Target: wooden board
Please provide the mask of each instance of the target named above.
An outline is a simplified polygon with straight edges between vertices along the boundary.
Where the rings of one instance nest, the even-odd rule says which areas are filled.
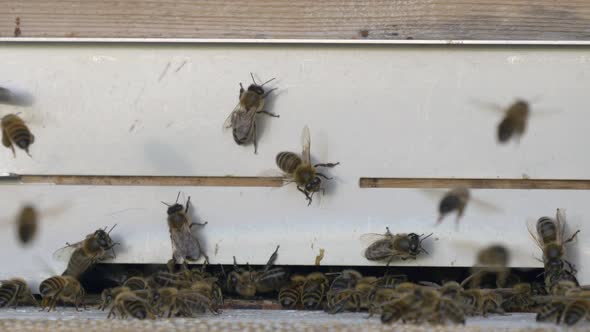
[[[583,0],[560,1],[548,0],[504,0],[482,1],[451,0],[413,1],[352,1],[326,0],[271,1],[259,0],[244,2],[232,2],[199,0],[195,1],[88,1],[31,0],[27,1],[0,1],[0,37],[11,37],[15,35],[16,18],[20,16],[20,37],[142,37],[165,38],[270,38],[353,39],[496,39],[529,40],[588,40],[590,36],[590,2]]]

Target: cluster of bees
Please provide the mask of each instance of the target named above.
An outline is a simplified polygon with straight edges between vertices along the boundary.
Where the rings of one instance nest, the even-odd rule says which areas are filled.
[[[536,244],[541,248],[544,267],[544,284],[540,285],[510,280],[509,253],[503,246],[493,245],[481,250],[469,276],[461,282],[449,281],[440,284],[424,282],[412,283],[403,275],[365,276],[352,268],[335,273],[312,272],[306,275],[289,273],[285,268],[273,266],[279,251],[278,246],[262,269],[238,266],[235,257],[233,271],[214,275],[206,271],[207,264],[191,270],[186,263],[207,257],[192,232],[193,227],[208,224],[191,222],[189,216],[190,196],[184,206],[177,199],[174,204],[165,203],[173,253],[167,271],[159,271],[147,277],[132,276],[116,287],[103,290],[99,309],[109,309],[108,317],[151,319],[158,317],[192,317],[208,312],[219,314],[224,303],[223,293],[246,298],[275,293],[282,307],[289,309],[324,310],[333,314],[345,311],[367,311],[370,316],[379,314],[383,323],[397,322],[443,324],[449,322],[463,325],[466,316],[497,314],[513,311],[537,311],[537,321],[550,321],[572,325],[584,318],[590,319],[590,288],[578,285],[575,267],[565,258],[565,244],[573,241],[578,231],[566,239],[564,214],[558,208],[556,218],[543,217],[538,220],[535,231],[528,229]],[[23,279],[3,280],[0,285],[0,307],[23,305],[39,305],[50,312],[60,302],[84,307],[85,290],[80,282],[82,275],[97,263],[114,257],[116,244],[110,237],[111,230],[99,229],[79,242],[67,245],[57,253],[69,255],[67,268],[62,275],[49,277],[40,284],[40,305]],[[336,167],[339,162],[313,164],[311,158],[311,141],[309,128],[305,125],[302,136],[302,153],[280,151],[275,158],[277,166],[305,197],[309,206],[315,193],[323,192],[322,181],[332,179],[317,169]],[[258,114],[279,118],[264,109],[265,99],[275,89],[265,90],[264,86],[274,79],[258,85],[251,74],[253,83],[245,90],[240,82],[239,102],[223,125],[232,129],[233,139],[239,145],[252,143],[257,154],[256,118]],[[366,234],[364,239],[370,242],[364,253],[366,260],[384,262],[389,266],[392,261],[414,259],[426,252],[421,243],[433,234],[392,234],[388,227],[385,234]],[[518,140],[524,134],[530,110],[527,102],[518,100],[507,109],[497,129],[497,140],[504,144],[513,138]],[[1,118],[2,144],[16,155],[15,146],[27,153],[35,138],[23,120],[16,114],[8,114]],[[455,188],[448,191],[439,201],[437,225],[448,214],[455,212],[459,221],[470,199],[469,188]],[[36,233],[38,214],[32,206],[25,206],[18,218],[19,241],[29,243]],[[9,90],[0,87],[0,103],[15,98]],[[482,287],[482,280],[492,275],[496,278],[493,287]]]

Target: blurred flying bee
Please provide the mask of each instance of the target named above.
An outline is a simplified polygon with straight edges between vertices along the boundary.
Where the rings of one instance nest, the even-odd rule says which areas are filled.
[[[58,300],[71,303],[75,305],[77,311],[79,311],[79,306],[85,293],[84,289],[78,280],[71,276],[54,276],[42,281],[39,287],[40,293],[43,299],[41,304],[42,308],[49,307],[48,312],[54,309]]]
[[[311,204],[314,193],[325,190],[321,187],[322,178],[329,180],[333,179],[321,173],[316,170],[317,167],[325,167],[332,168],[339,164],[339,162],[333,163],[323,163],[312,165],[311,162],[310,147],[311,143],[309,129],[306,125],[303,130],[302,139],[303,150],[301,157],[297,154],[292,152],[281,152],[276,155],[276,163],[279,168],[291,178],[291,182],[295,182],[298,190],[304,194],[308,202],[308,206]]]
[[[12,305],[16,308],[20,304],[27,304],[38,305],[37,301],[32,294],[32,293],[25,280],[21,278],[14,278],[7,280],[2,280],[0,286],[0,307],[8,307]]]
[[[565,231],[565,216],[561,210],[557,208],[555,220],[548,217],[541,217],[536,224],[536,234],[529,229],[529,233],[535,242],[543,252],[543,261],[545,269],[545,282],[548,289],[556,282],[563,279],[568,279],[577,282],[575,278],[576,271],[572,264],[565,259],[565,244],[572,242],[580,231],[579,229],[568,239],[564,241]]]
[[[22,208],[17,219],[17,230],[18,238],[21,244],[25,245],[30,243],[36,234],[37,230],[38,219],[38,215],[37,211],[32,205],[27,205]]]
[[[257,139],[256,118],[257,114],[265,114],[272,117],[278,117],[280,116],[264,110],[265,99],[274,89],[269,90],[265,92],[263,86],[276,78],[273,78],[260,85],[257,84],[251,72],[253,84],[250,85],[246,91],[240,82],[240,87],[239,102],[224,123],[224,128],[232,128],[233,137],[235,142],[240,146],[249,142],[253,142],[255,151],[257,154]]]
[[[302,288],[306,280],[306,276],[296,274],[291,276],[290,282],[287,286],[283,286],[280,290],[278,296],[279,302],[283,308],[290,309],[295,309],[299,305],[301,298],[302,292]]]
[[[3,87],[0,87],[0,103],[9,103],[13,97],[11,96],[13,96],[12,92],[8,89]]]
[[[6,147],[11,149],[16,158],[16,154],[14,146],[15,145],[26,152],[30,157],[29,149],[30,145],[34,143],[34,136],[21,118],[14,114],[8,114],[0,119],[0,126],[2,130],[2,144]]]
[[[319,309],[325,297],[329,287],[329,281],[325,274],[320,272],[312,272],[305,277],[305,280],[302,286],[301,295],[301,301],[303,305],[306,310],[314,310]]]
[[[364,257],[369,260],[374,261],[387,261],[387,266],[395,259],[407,260],[408,259],[416,259],[419,254],[423,252],[427,254],[429,253],[421,246],[423,241],[432,235],[432,233],[428,235],[424,236],[424,234],[419,235],[415,233],[403,233],[393,235],[387,226],[385,234],[364,234],[361,238],[364,242],[371,241],[371,244],[364,250]]]
[[[116,317],[125,318],[130,317],[138,319],[155,319],[155,316],[148,302],[133,292],[122,292],[117,295],[109,312],[107,318]]]
[[[471,272],[472,274],[461,283],[461,286],[465,286],[469,280],[471,283],[471,288],[479,287],[483,277],[488,274],[496,274],[496,286],[501,287],[503,286],[509,274],[509,270],[508,265],[510,256],[508,249],[501,245],[491,245],[479,251],[476,260],[476,264],[472,267]]]
[[[287,273],[284,269],[279,267],[273,268],[272,267],[278,256],[278,252],[279,246],[278,246],[269,259],[265,267],[262,271],[253,271],[248,264],[246,269],[239,268],[234,257],[234,271],[230,272],[226,279],[226,288],[244,297],[252,297],[259,293],[266,293],[279,290],[287,281]]]
[[[529,105],[526,101],[518,99],[505,111],[504,117],[498,125],[497,137],[499,143],[505,143],[514,137],[518,142],[523,134],[524,134],[530,111],[529,110]]]
[[[191,230],[194,225],[203,226],[207,224],[207,222],[202,223],[190,222],[189,214],[190,198],[189,196],[186,203],[186,208],[177,202],[181,192],[179,192],[176,202],[172,205],[162,202],[164,205],[168,206],[167,213],[167,221],[172,245],[173,257],[171,261],[169,261],[169,269],[172,269],[173,264],[182,264],[185,260],[194,261],[198,260],[202,255],[207,257],[204,253],[197,238],[192,234]]]
[[[67,268],[62,275],[78,278],[93,265],[101,261],[115,257],[114,247],[119,244],[112,241],[110,234],[116,225],[114,225],[107,233],[106,229],[97,229],[94,233],[87,235],[84,240],[73,244],[66,243],[66,246],[57,250],[54,254],[54,258],[61,259],[65,257],[69,257]],[[112,250],[113,256],[107,255],[107,250]]]
[[[464,187],[460,187],[449,190],[440,201],[438,209],[439,213],[439,217],[436,223],[436,225],[440,224],[445,216],[450,213],[456,211],[457,213],[456,223],[458,224],[459,220],[463,215],[465,209],[470,198],[470,193],[468,188]]]

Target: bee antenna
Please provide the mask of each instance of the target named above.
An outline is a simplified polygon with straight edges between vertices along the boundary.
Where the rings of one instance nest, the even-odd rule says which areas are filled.
[[[421,237],[420,243],[423,243],[421,242],[433,235],[433,233],[430,233],[430,234],[422,238]],[[424,234],[420,235],[420,237],[424,236],[422,235]]]
[[[260,84],[261,87],[270,82],[276,79],[277,78],[271,78],[271,79],[265,82],[261,85]]]
[[[113,229],[118,225],[116,224],[114,224],[108,232],[107,234],[110,234]],[[106,227],[105,228],[106,230]]]
[[[181,192],[179,190],[176,201],[174,202],[177,203],[178,203],[178,200]]]
[[[162,201],[160,202],[168,207],[172,206]]]
[[[252,72],[250,72],[251,77],[254,84],[257,84],[254,77]]]

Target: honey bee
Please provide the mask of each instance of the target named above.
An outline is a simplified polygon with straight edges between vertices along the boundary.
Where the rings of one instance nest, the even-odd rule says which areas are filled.
[[[295,309],[298,305],[300,301],[302,293],[302,288],[306,280],[306,277],[301,275],[296,274],[291,276],[290,282],[287,286],[283,286],[280,290],[278,296],[279,302],[283,308],[290,309]]]
[[[498,126],[497,136],[499,143],[505,143],[513,137],[518,141],[525,131],[530,111],[529,108],[529,104],[523,100],[517,100],[506,110],[504,118],[501,121]]]
[[[385,235],[379,234],[364,234],[360,240],[367,241],[375,240],[364,250],[364,257],[371,261],[387,261],[387,267],[393,260],[398,258],[402,260],[412,259],[416,259],[419,254],[423,252],[427,254],[429,253],[421,246],[423,241],[432,235],[432,233],[428,235],[424,236],[424,234],[419,235],[415,233],[405,233],[393,235],[387,226]]]
[[[123,286],[128,287],[130,291],[131,291],[150,289],[148,281],[144,278],[135,276],[136,277],[131,277],[126,280],[123,284]]]
[[[405,318],[409,313],[413,313],[419,311],[421,303],[421,295],[417,288],[407,293],[403,293],[400,297],[382,305],[381,312],[381,322],[385,324],[391,324],[401,319],[405,321]]]
[[[253,271],[248,264],[247,270],[239,268],[234,257],[234,270],[227,276],[226,283],[226,288],[244,297],[252,297],[259,293],[266,293],[278,290],[284,285],[287,280],[287,272],[281,267],[273,268],[272,267],[278,256],[278,252],[279,246],[278,246],[269,259],[265,267],[262,271]]]
[[[129,316],[138,319],[155,319],[156,317],[147,301],[134,293],[135,292],[122,292],[117,295],[108,314],[107,319],[113,317],[127,318]]]
[[[114,247],[119,244],[112,241],[110,234],[116,225],[114,225],[107,233],[106,229],[98,229],[92,234],[87,235],[84,240],[73,244],[66,244],[66,247],[57,250],[54,254],[54,258],[60,259],[69,256],[68,265],[62,276],[71,276],[78,279],[86,271],[92,266],[98,262],[115,257]],[[108,250],[112,250],[113,254],[112,256],[106,254]]]
[[[208,277],[202,279],[193,281],[190,290],[195,291],[203,296],[206,300],[200,297],[192,297],[192,303],[197,304],[198,311],[202,313],[205,309],[206,306],[212,313],[217,314],[221,313],[221,309],[220,309],[223,305],[223,295],[221,289],[217,283],[217,278],[213,277]],[[195,305],[191,305],[188,307],[192,308],[191,313],[195,310]],[[189,301],[190,299],[190,293],[189,296]]]
[[[503,286],[509,274],[508,264],[509,260],[509,252],[503,245],[492,245],[483,249],[478,252],[476,265],[471,269],[472,274],[461,283],[461,286],[465,286],[469,280],[471,283],[471,287],[474,288],[480,286],[481,280],[486,274],[492,273],[496,275],[496,284],[499,288]]]
[[[303,130],[302,139],[303,150],[301,157],[295,153],[291,152],[282,152],[278,153],[275,159],[278,167],[291,178],[291,181],[296,183],[297,189],[304,194],[308,202],[308,206],[311,204],[314,193],[325,190],[321,187],[322,178],[330,180],[333,179],[317,171],[317,167],[324,167],[331,168],[339,165],[339,162],[333,163],[324,163],[316,164],[312,166],[311,162],[310,147],[311,143],[309,129],[306,125]]]
[[[355,290],[358,282],[364,278],[361,273],[355,270],[347,269],[335,274],[337,275],[332,282],[328,291],[326,294],[326,303],[328,312],[334,314],[342,311],[346,309],[352,309],[357,301],[353,297],[357,297]]]
[[[220,303],[216,300],[207,295],[205,295],[199,291],[194,289],[183,289],[178,291],[176,298],[177,315],[184,317],[194,317],[197,315],[205,313],[208,310],[215,314],[220,313],[219,306]]]
[[[303,305],[306,310],[314,310],[319,309],[325,297],[329,287],[329,281],[325,274],[320,272],[314,272],[307,275],[304,282],[302,286],[301,295],[301,301]]]
[[[42,308],[49,307],[48,312],[54,309],[58,300],[65,302],[73,303],[75,306],[77,311],[79,311],[79,306],[85,293],[84,289],[78,280],[71,276],[54,276],[42,281],[39,287],[40,293],[43,299],[41,304]]]
[[[446,193],[440,201],[438,210],[439,214],[439,217],[436,223],[436,225],[440,224],[446,215],[455,211],[457,212],[456,223],[458,225],[459,220],[463,215],[465,209],[470,198],[470,193],[468,188],[464,187],[459,187],[450,190]]]
[[[474,288],[472,289],[467,289],[461,293],[461,298],[465,308],[466,313],[470,315],[483,315],[484,317],[491,313],[504,314],[504,310],[502,308],[503,299],[500,293],[490,289],[484,289]]]
[[[111,288],[104,289],[101,294],[101,302],[98,308],[99,310],[103,310],[109,306],[117,296],[119,294],[123,292],[129,292],[132,290],[128,287],[122,286],[119,287]]]
[[[278,117],[280,116],[264,110],[265,100],[269,93],[277,89],[272,89],[265,92],[263,86],[275,79],[273,78],[260,85],[257,84],[251,72],[253,84],[250,85],[246,91],[240,82],[240,87],[239,102],[224,123],[224,128],[232,128],[233,137],[235,142],[240,146],[249,142],[253,142],[254,146],[254,153],[257,154],[257,140],[256,115],[261,114],[265,114],[272,117]]]
[[[183,263],[185,260],[194,261],[198,260],[202,255],[207,258],[204,254],[199,242],[198,239],[193,236],[191,229],[194,225],[203,226],[207,224],[207,222],[201,223],[191,222],[188,214],[190,203],[190,198],[189,196],[185,207],[178,203],[179,193],[176,202],[173,206],[163,202],[162,203],[168,206],[167,213],[167,221],[170,233],[173,254],[173,258],[169,263],[169,269],[172,269],[170,265],[177,263]]]
[[[542,249],[543,255],[543,260],[545,271],[545,283],[549,290],[554,283],[563,279],[568,279],[577,282],[575,278],[576,271],[572,264],[565,259],[565,244],[572,242],[580,231],[579,229],[568,239],[564,241],[565,231],[565,216],[561,210],[557,208],[555,220],[548,217],[541,217],[536,224],[536,235],[529,229],[529,233],[537,245]]]
[[[174,314],[175,316],[177,312],[176,301],[177,295],[179,291],[176,287],[166,287],[155,290],[153,294],[154,308],[157,314],[161,317],[168,311],[167,317],[170,318]]]
[[[21,210],[17,220],[17,228],[18,238],[21,244],[25,245],[30,243],[36,234],[37,230],[38,219],[38,215],[36,210],[32,205],[27,205]]]
[[[563,320],[566,325],[571,326],[577,324],[583,317],[590,321],[590,300],[587,298],[581,298],[571,301],[564,309],[563,316]]]
[[[0,124],[2,131],[2,144],[6,147],[12,150],[14,157],[16,157],[16,154],[14,146],[15,145],[26,152],[30,157],[29,148],[34,142],[35,138],[34,136],[21,118],[14,114],[8,114],[0,119]]]
[[[533,292],[532,287],[530,283],[518,283],[511,288],[504,290],[500,289],[498,290],[503,297],[503,301],[502,306],[506,311],[516,311],[521,312],[530,310],[531,306],[535,304],[535,302],[533,299]]]
[[[32,294],[32,293],[25,280],[21,278],[14,278],[7,280],[2,280],[0,287],[0,307],[8,307],[12,305],[16,308],[20,304],[29,304],[38,305],[37,301]]]

